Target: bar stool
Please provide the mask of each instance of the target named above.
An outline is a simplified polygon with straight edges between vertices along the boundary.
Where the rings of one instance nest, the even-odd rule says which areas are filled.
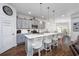
[[[44,38],[44,50],[46,51],[46,55],[47,55],[47,51],[50,50],[51,52],[51,45],[52,41],[50,37],[51,36],[47,36],[45,37]]]
[[[62,37],[63,37],[61,33],[59,33],[58,36],[58,47],[61,48],[62,48]]]
[[[52,39],[51,45],[51,49],[53,49],[53,39],[54,35],[51,35],[51,41]]]
[[[58,35],[58,39],[62,39],[62,34],[60,32]]]
[[[42,45],[42,38],[35,38],[32,43],[32,48],[38,50],[38,55],[40,56],[41,55],[40,52]]]
[[[57,35],[58,34],[54,35],[53,39],[53,43],[52,43],[54,48],[57,47],[58,47],[58,39]]]

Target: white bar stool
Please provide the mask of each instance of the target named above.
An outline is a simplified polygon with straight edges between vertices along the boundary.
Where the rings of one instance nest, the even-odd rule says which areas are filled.
[[[58,36],[58,47],[61,48],[62,48],[62,37],[63,39],[62,33],[59,33]]]
[[[47,36],[45,37],[44,38],[44,49],[46,50],[46,54],[47,56],[47,51],[50,50],[51,50],[51,45],[52,41],[50,37],[51,36]]]
[[[40,52],[42,45],[42,38],[34,38],[33,42],[32,43],[32,47],[33,49],[37,49],[38,51],[38,55],[40,56],[41,55]]]
[[[52,42],[53,46],[54,47],[58,47],[58,36],[57,35],[58,34],[54,35],[53,40],[53,44]]]
[[[53,39],[54,35],[52,35],[50,36],[52,41],[51,44],[51,49],[53,49]]]
[[[59,39],[63,39],[61,38],[63,37],[61,33],[59,33],[58,36]]]

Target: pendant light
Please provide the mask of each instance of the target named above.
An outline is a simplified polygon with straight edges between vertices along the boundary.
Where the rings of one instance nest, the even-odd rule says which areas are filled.
[[[40,3],[40,18],[42,18],[41,14],[42,12],[42,3]]]
[[[42,19],[42,13],[41,15],[42,11],[42,3],[40,3],[40,19]],[[42,21],[39,22],[42,24]]]
[[[55,10],[51,11],[53,12],[53,19],[55,23]]]
[[[51,11],[53,12],[53,22],[54,22],[56,27],[56,31],[54,32],[57,32],[57,25],[55,21],[55,10]]]
[[[49,11],[50,7],[49,6],[47,7],[48,11],[48,21],[49,19]]]

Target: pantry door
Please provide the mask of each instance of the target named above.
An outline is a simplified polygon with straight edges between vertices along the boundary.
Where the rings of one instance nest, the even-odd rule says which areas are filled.
[[[10,7],[12,10],[13,12],[14,13],[10,16],[6,15],[3,11],[4,10],[0,9],[1,12],[0,17],[0,54],[15,46],[16,46],[16,14],[13,8],[11,8],[9,5],[5,4],[0,4],[1,9],[2,7],[2,6],[6,5]]]

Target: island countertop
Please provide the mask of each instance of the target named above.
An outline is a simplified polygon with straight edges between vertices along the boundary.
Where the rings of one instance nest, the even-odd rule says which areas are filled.
[[[42,34],[32,34],[24,35],[28,38],[31,39],[39,37],[47,36],[51,35],[55,35],[59,33],[44,33]]]

